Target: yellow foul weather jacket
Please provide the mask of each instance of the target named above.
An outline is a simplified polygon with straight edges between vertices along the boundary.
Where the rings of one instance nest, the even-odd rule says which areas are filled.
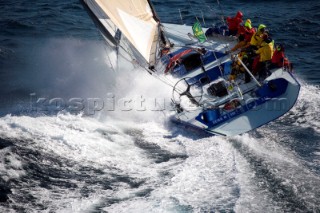
[[[273,46],[273,42],[267,43],[266,42],[262,42],[261,47],[255,52],[260,55],[260,62],[262,62],[267,61],[272,59],[273,53],[274,52],[273,49],[274,49]]]
[[[259,48],[260,47],[262,42],[263,42],[263,38],[261,38],[261,31],[260,33],[259,31],[255,33],[252,37],[250,43],[250,45],[255,46]]]

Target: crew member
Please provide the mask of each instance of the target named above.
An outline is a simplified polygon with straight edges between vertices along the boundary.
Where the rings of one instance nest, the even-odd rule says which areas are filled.
[[[255,33],[255,28],[253,28],[251,24],[251,20],[249,19],[247,19],[244,25],[239,27],[238,33],[239,35],[243,35],[244,36],[244,40],[248,43],[250,42],[252,37]]]
[[[265,32],[266,26],[264,24],[260,24],[256,33],[254,33],[250,41],[249,46],[253,46],[251,47],[258,49],[261,45],[263,41],[263,36]]]
[[[244,35],[240,34],[242,35],[239,35],[238,39],[238,43],[230,50],[230,52],[234,52],[240,49],[241,49],[247,45],[247,41],[246,43]],[[229,53],[228,51],[227,53]]]
[[[227,19],[226,19],[229,29],[229,35],[233,35],[233,36],[237,35],[239,27],[240,27],[240,25],[243,21],[242,19],[243,15],[241,11],[238,11],[235,17],[227,17]]]
[[[289,61],[285,56],[284,50],[284,46],[282,44],[278,44],[275,50],[271,61],[272,65],[271,64],[272,68],[276,68],[285,67],[283,68],[289,71],[292,71],[293,67],[291,63]]]
[[[264,80],[267,76],[268,75],[270,75],[269,67],[271,63],[271,61],[273,54],[273,43],[271,38],[266,34],[263,37],[263,42],[262,40],[261,46],[256,52],[257,55],[258,53],[260,58],[259,60],[258,67],[258,71],[260,80]]]

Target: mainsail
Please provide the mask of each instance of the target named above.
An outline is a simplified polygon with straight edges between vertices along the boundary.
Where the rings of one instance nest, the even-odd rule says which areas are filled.
[[[156,58],[156,52],[159,41],[159,37],[160,31],[158,19],[154,13],[153,9],[148,0],[86,0],[87,2],[90,1],[95,2],[100,8],[110,19],[114,24],[122,33],[128,40],[131,44],[140,54],[145,60],[149,64],[154,65]]]

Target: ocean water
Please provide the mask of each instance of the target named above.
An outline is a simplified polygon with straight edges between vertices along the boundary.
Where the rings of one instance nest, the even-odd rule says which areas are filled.
[[[207,27],[225,16],[233,15],[239,10],[257,26],[260,22],[266,24],[276,42],[285,44],[286,54],[294,64],[295,73],[302,86],[298,101],[292,110],[281,118],[247,134],[228,138],[211,136],[175,125],[168,121],[168,112],[159,111],[170,102],[171,90],[148,74],[124,60],[120,61],[117,68],[111,66],[109,61],[115,61],[114,54],[106,45],[92,21],[79,1],[67,0],[62,2],[22,0],[6,1],[0,0],[0,206],[0,212],[320,212],[320,92],[319,88],[320,78],[320,3],[316,1],[232,1],[228,0],[220,1],[221,9],[216,1],[202,0],[170,0],[166,1],[152,0],[162,22],[192,24],[197,16],[204,16]],[[138,106],[144,99],[147,104],[146,110]]]

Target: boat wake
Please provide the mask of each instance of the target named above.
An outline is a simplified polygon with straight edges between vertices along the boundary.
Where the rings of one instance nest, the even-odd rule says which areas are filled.
[[[317,209],[319,187],[319,152],[308,153],[310,144],[299,141],[305,134],[305,129],[309,128],[309,137],[319,137],[315,132],[319,127],[314,126],[314,118],[304,118],[311,123],[305,122],[306,127],[299,126],[295,123],[286,124],[288,119],[292,119],[291,114],[251,133],[231,138],[210,137],[196,133],[186,133],[162,120],[143,123],[136,123],[137,116],[125,121],[116,120],[110,117],[102,122],[94,118],[62,113],[56,116],[6,116],[0,119],[1,148],[0,152],[1,188],[1,200],[7,202],[1,207],[3,211],[8,209],[23,210],[43,210],[48,209],[59,212],[80,211],[108,211],[125,212],[129,210],[138,211],[146,210],[153,211],[210,211],[233,210],[238,212],[267,210],[273,211],[286,209],[306,211]],[[292,113],[300,114],[299,103]],[[319,144],[313,144],[311,150],[319,150]],[[296,129],[290,131],[293,125]]]
[[[91,57],[87,60],[99,62],[102,66],[91,66],[91,74],[83,77],[83,82],[88,82],[91,93],[82,88],[77,95],[84,97],[94,94],[97,98],[112,92],[119,107],[114,110],[102,110],[91,116],[83,114],[74,114],[67,110],[63,110],[55,114],[35,113],[8,114],[0,119],[0,212],[8,211],[13,209],[17,211],[92,212],[108,211],[113,212],[141,211],[156,212],[233,211],[240,212],[257,211],[317,211],[320,191],[319,166],[320,158],[319,133],[320,125],[319,110],[316,106],[320,104],[319,89],[306,84],[302,86],[300,96],[295,107],[283,117],[263,127],[244,135],[226,138],[209,136],[203,133],[173,125],[167,120],[171,110],[163,111],[159,100],[167,100],[171,93],[164,88],[158,91],[151,90],[152,87],[161,88],[162,83],[154,79],[140,70],[134,69],[129,74],[120,70],[127,68],[125,63],[120,64],[116,78],[111,70],[102,69],[103,59]],[[92,81],[97,79],[90,78],[99,72],[99,81],[105,81],[106,88],[99,90]],[[76,89],[79,85],[70,78],[64,84]],[[59,91],[61,84],[53,84],[49,86],[54,91]],[[87,63],[75,65],[75,70]],[[83,75],[82,71],[73,75]],[[70,96],[59,93],[64,98]],[[70,53],[71,58],[77,51]],[[129,102],[124,106],[124,100]]]
[[[130,121],[125,122],[111,119],[107,122],[101,122],[91,118],[72,115],[62,114],[48,117],[6,116],[1,119],[0,131],[1,139],[0,162],[1,178],[1,200],[5,202],[1,210],[13,209],[18,210],[51,210],[59,212],[82,211],[108,211],[125,212],[129,210],[140,211],[147,209],[151,211],[210,211],[233,210],[237,212],[266,210],[271,211],[287,209],[304,211],[317,209],[319,187],[319,168],[309,166],[314,162],[304,158],[284,142],[281,135],[269,127],[263,128],[255,133],[231,138],[184,135],[179,129],[169,129],[166,123],[149,122],[141,124]],[[39,126],[43,127],[40,131]]]
[[[318,86],[310,85],[306,83],[303,83],[301,93],[297,102],[297,106],[284,118],[290,119],[291,118],[290,122],[294,123],[296,126],[303,127],[307,129],[309,128],[319,133],[320,131],[320,118],[318,114],[319,112],[319,103],[320,91]]]

